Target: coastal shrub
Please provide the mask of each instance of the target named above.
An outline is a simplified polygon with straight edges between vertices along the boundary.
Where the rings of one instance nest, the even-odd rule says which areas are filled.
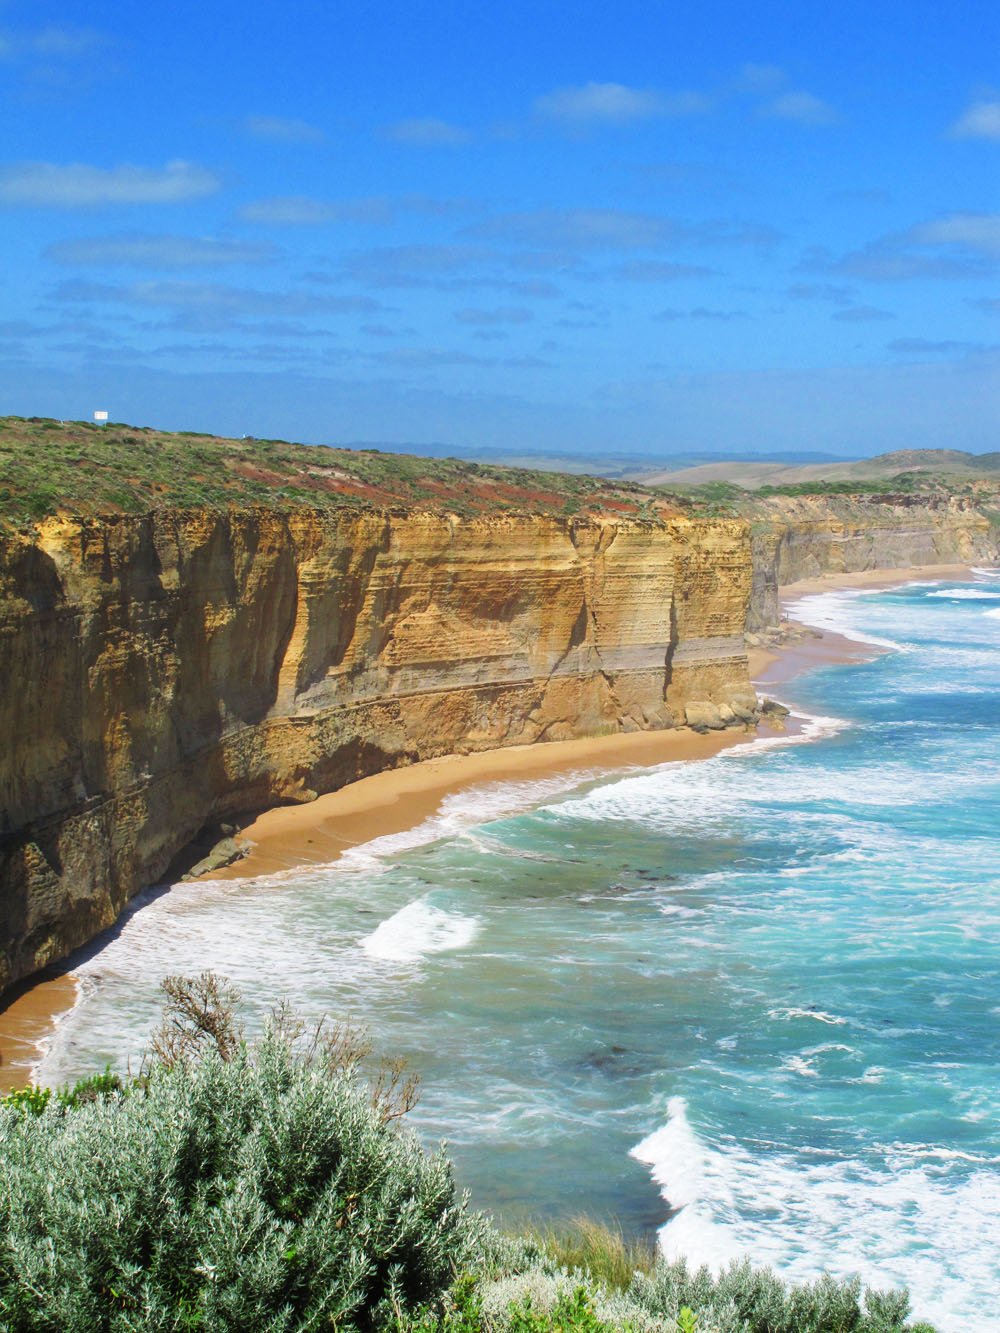
[[[905,1289],[886,1292],[864,1289],[857,1278],[839,1282],[826,1274],[813,1283],[787,1285],[769,1268],[754,1268],[748,1260],[732,1264],[715,1278],[705,1266],[692,1272],[683,1260],[671,1264],[661,1260],[652,1274],[636,1273],[625,1295],[649,1314],[678,1320],[683,1309],[688,1307],[723,1333],[902,1333],[929,1330],[929,1326],[906,1324],[911,1302]]]
[[[395,1327],[398,1315],[439,1298],[460,1268],[469,1264],[484,1223],[468,1214],[454,1187],[450,1164],[441,1153],[430,1155],[373,1107],[369,1089],[350,1073],[333,1074],[295,1055],[288,1043],[271,1033],[257,1048],[244,1047],[228,1062],[215,1051],[153,1072],[124,1096],[79,1103],[71,1110],[51,1102],[33,1116],[9,1104],[0,1109],[0,1326],[11,1333],[180,1330],[371,1330]]]

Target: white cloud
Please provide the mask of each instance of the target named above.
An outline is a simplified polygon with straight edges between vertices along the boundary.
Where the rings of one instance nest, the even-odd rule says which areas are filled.
[[[268,244],[232,239],[136,234],[72,239],[52,244],[43,251],[45,257],[61,264],[115,266],[156,269],[209,267],[233,264],[259,264],[269,262],[276,256],[275,248]]]
[[[838,116],[832,105],[808,92],[798,91],[780,95],[762,108],[761,115],[796,121],[803,124],[818,125],[828,125],[837,121]]]
[[[268,225],[306,226],[345,222],[372,224],[386,224],[394,222],[403,214],[412,213],[437,216],[466,212],[471,206],[469,201],[461,199],[436,199],[420,194],[409,194],[396,197],[379,196],[345,200],[326,201],[307,196],[280,196],[253,201],[241,207],[238,215],[245,221]]]
[[[552,209],[502,215],[468,229],[469,235],[551,246],[610,248],[633,248],[654,247],[680,238],[680,230],[670,218],[615,209]]]
[[[736,82],[737,90],[750,92],[765,93],[773,91],[786,81],[786,76],[782,68],[772,65],[752,63],[743,64]]]
[[[954,213],[914,227],[907,236],[914,243],[924,245],[954,245],[991,255],[1000,254],[1000,213]]]
[[[394,214],[391,202],[383,198],[375,198],[350,201],[323,201],[305,196],[281,196],[254,201],[243,206],[238,213],[244,221],[270,225],[310,226],[346,221],[380,223],[390,222]]]
[[[457,322],[469,325],[486,326],[527,323],[534,318],[531,311],[521,307],[500,307],[491,310],[470,308],[455,312],[454,317]]]
[[[80,163],[62,165],[44,162],[27,162],[0,169],[0,204],[75,209],[131,204],[162,204],[187,202],[216,193],[223,185],[219,174],[193,163],[178,160],[167,163],[163,168],[149,168],[125,164],[112,168],[102,168]]]
[[[105,35],[93,29],[68,26],[49,25],[41,29],[24,31],[5,30],[0,35],[0,59],[11,61],[20,59],[77,60],[89,57],[109,44]]]
[[[822,249],[808,252],[801,267],[805,270],[833,273],[877,281],[903,281],[922,278],[959,279],[989,275],[995,272],[1000,258],[1000,213],[952,213],[876,239],[860,249],[835,259]]]
[[[109,302],[138,306],[160,306],[188,312],[205,312],[233,317],[251,317],[308,316],[316,314],[346,311],[370,312],[381,308],[378,302],[366,297],[330,297],[309,292],[293,291],[277,292],[235,287],[223,284],[179,281],[154,281],[135,283],[128,286],[115,286],[76,280],[64,283],[56,290],[56,299],[67,302]]]
[[[632,262],[622,265],[613,271],[613,276],[630,281],[649,283],[671,282],[679,279],[712,276],[714,271],[703,266],[681,264],[667,261],[648,260]]]
[[[544,209],[534,211],[501,215],[467,229],[465,235],[557,248],[624,249],[654,248],[674,243],[757,245],[770,245],[776,240],[776,233],[765,227],[709,221],[685,225],[665,216],[617,209]]]
[[[1000,100],[984,100],[973,103],[953,125],[950,132],[954,137],[995,139],[1000,140]]]
[[[322,130],[301,119],[262,115],[247,115],[242,122],[242,126],[246,133],[256,138],[266,141],[285,144],[319,143],[326,137]]]
[[[385,136],[396,141],[417,146],[429,146],[456,145],[468,142],[473,137],[467,129],[436,118],[415,118],[402,120],[386,127],[383,132]]]
[[[878,322],[894,319],[894,315],[890,312],[883,309],[867,305],[856,305],[835,312],[831,315],[831,319],[852,324]]]
[[[534,107],[536,113],[547,118],[575,125],[605,123],[620,124],[663,114],[663,103],[659,93],[652,90],[636,90],[614,82],[605,83],[590,82],[581,86],[560,88],[535,100]]]

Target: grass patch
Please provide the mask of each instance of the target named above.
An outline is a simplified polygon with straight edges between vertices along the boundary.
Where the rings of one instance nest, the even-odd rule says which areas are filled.
[[[577,1215],[567,1223],[529,1231],[529,1237],[559,1265],[570,1271],[578,1269],[587,1271],[594,1280],[611,1290],[625,1291],[630,1287],[637,1272],[651,1277],[660,1261],[659,1252],[652,1238],[626,1238],[620,1228],[591,1217]]]

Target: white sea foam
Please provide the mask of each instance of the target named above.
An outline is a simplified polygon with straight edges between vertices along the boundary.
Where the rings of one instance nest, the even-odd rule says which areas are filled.
[[[773,1144],[742,1145],[731,1138],[709,1147],[690,1126],[682,1097],[670,1100],[668,1122],[637,1145],[631,1154],[647,1165],[670,1208],[679,1210],[660,1231],[660,1245],[669,1260],[685,1257],[693,1266],[704,1262],[717,1271],[748,1253],[756,1264],[772,1264],[787,1280],[815,1280],[821,1267],[841,1279],[857,1273],[865,1283],[878,1287],[909,1285],[916,1317],[931,1320],[945,1333],[986,1333],[996,1327],[984,1294],[996,1290],[995,1256],[1000,1250],[1000,1177],[968,1156],[938,1145],[891,1145],[867,1162],[818,1151],[797,1153]],[[872,1066],[863,1081],[875,1082],[883,1071]],[[971,1234],[978,1238],[975,1247],[966,1242]]]
[[[987,600],[1000,600],[1000,593],[989,590],[973,588],[957,588],[953,589],[942,589],[926,594],[931,598],[951,600],[972,600],[976,601]]]
[[[336,864],[339,868],[368,871],[379,868],[387,858],[436,842],[465,834],[479,825],[527,812],[553,796],[593,779],[599,770],[582,768],[577,772],[522,781],[503,781],[482,783],[462,789],[445,797],[437,813],[412,828],[371,840],[345,852]]]
[[[775,1019],[790,1019],[803,1018],[812,1019],[829,1025],[840,1026],[847,1024],[847,1020],[842,1017],[828,1014],[819,1010],[791,1007],[768,1010],[768,1017]]]
[[[417,962],[429,954],[463,948],[473,940],[479,928],[479,922],[477,918],[443,910],[422,899],[409,904],[382,923],[374,931],[360,940],[361,947],[371,956],[384,961],[408,963]]]
[[[971,572],[978,577],[986,579],[996,579],[1000,578],[1000,568],[994,567],[972,567]]]
[[[703,1195],[706,1154],[704,1147],[687,1121],[685,1100],[681,1097],[672,1097],[668,1104],[668,1120],[662,1127],[654,1131],[631,1150],[630,1156],[650,1166],[652,1178],[660,1188],[671,1209],[683,1208],[698,1201]]]
[[[781,1063],[781,1069],[806,1077],[815,1078],[819,1076],[818,1072],[808,1060],[799,1055],[792,1055],[784,1058]]]
[[[989,610],[983,613],[985,617],[993,619],[1000,619],[1000,607],[995,609]]]
[[[856,615],[852,615],[853,604],[861,597],[882,590],[854,589],[839,589],[835,591],[805,595],[787,607],[790,618],[813,627],[837,633],[857,642],[889,650],[906,651],[907,645],[886,637],[869,634],[858,627]]]

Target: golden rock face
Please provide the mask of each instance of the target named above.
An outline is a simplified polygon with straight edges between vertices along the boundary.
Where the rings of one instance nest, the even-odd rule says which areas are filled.
[[[763,517],[755,523],[752,542],[754,583],[748,627],[752,630],[775,624],[779,617],[778,588],[802,579],[877,569],[905,569],[923,565],[995,563],[998,557],[998,530],[985,505],[969,497],[942,494],[907,496],[774,496],[759,504]]]
[[[145,517],[49,520],[34,537],[0,540],[0,809],[0,988],[52,961],[112,923],[131,895],[158,876],[207,821],[285,801],[304,800],[381,769],[448,753],[681,724],[691,700],[725,703],[751,694],[742,638],[752,582],[749,528],[740,519],[564,519],[510,515],[465,519],[423,512],[394,514],[249,511],[162,511]]]

